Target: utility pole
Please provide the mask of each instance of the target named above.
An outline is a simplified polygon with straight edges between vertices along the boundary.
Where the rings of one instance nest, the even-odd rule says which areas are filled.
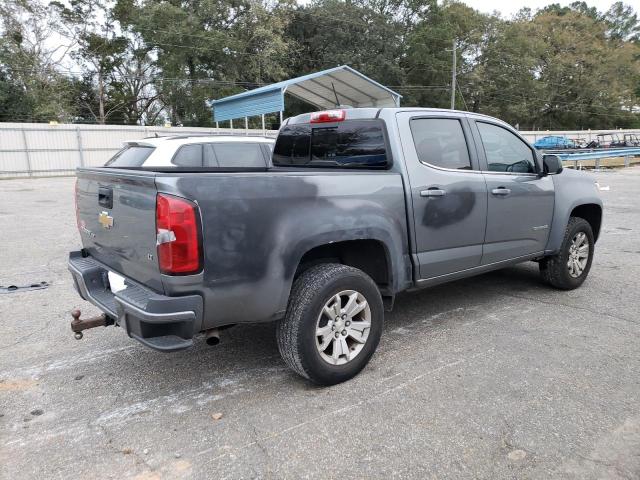
[[[456,55],[456,41],[454,38],[453,42],[452,53],[453,56],[452,61],[452,70],[451,93],[451,109],[454,110],[455,108],[455,104],[456,82],[456,64],[457,60]]]

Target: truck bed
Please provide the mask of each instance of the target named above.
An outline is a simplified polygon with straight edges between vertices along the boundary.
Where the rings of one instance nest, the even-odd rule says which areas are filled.
[[[287,169],[275,167],[265,172],[165,172],[100,168],[78,169],[77,197],[78,219],[85,253],[119,275],[148,287],[159,294],[170,296],[197,295],[202,297],[204,306],[202,329],[235,323],[269,321],[283,316],[292,282],[302,256],[316,246],[331,242],[365,239],[378,239],[393,250],[387,257],[405,259],[406,264],[398,267],[390,288],[401,290],[411,281],[404,188],[401,175],[391,171],[334,171],[326,169]],[[184,198],[197,203],[202,224],[203,268],[198,274],[181,276],[165,275],[159,270],[156,251],[155,205],[158,192]],[[112,191],[112,207],[103,197]]]

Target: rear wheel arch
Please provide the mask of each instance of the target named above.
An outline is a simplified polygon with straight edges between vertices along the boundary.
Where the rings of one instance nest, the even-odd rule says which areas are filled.
[[[395,294],[393,265],[390,251],[386,243],[378,239],[354,239],[316,245],[307,249],[300,257],[292,282],[309,269],[317,265],[329,263],[340,264],[352,267],[362,271],[375,282],[383,297],[386,307],[390,309]]]

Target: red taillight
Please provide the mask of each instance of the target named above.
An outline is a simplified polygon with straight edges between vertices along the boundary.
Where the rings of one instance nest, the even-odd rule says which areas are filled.
[[[198,223],[197,206],[193,203],[184,199],[168,195],[158,194],[156,204],[157,251],[160,270],[166,274],[188,274],[198,272],[201,268],[201,260],[199,227]]]
[[[327,111],[315,112],[311,113],[310,123],[324,123],[344,121],[346,117],[346,110],[329,110]]]

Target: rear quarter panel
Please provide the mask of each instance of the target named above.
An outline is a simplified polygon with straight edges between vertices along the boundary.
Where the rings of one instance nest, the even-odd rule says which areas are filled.
[[[207,174],[183,174],[179,177],[159,174],[155,179],[158,191],[182,196],[197,201],[202,217],[205,268],[202,275],[189,278],[163,277],[166,292],[183,293],[200,290],[205,300],[205,328],[234,323],[269,321],[283,316],[296,269],[304,253],[319,245],[346,240],[375,239],[385,244],[391,266],[392,288],[396,291],[407,288],[411,273],[408,245],[404,191],[401,176],[395,172],[317,171],[285,171],[276,169],[267,173]]]

